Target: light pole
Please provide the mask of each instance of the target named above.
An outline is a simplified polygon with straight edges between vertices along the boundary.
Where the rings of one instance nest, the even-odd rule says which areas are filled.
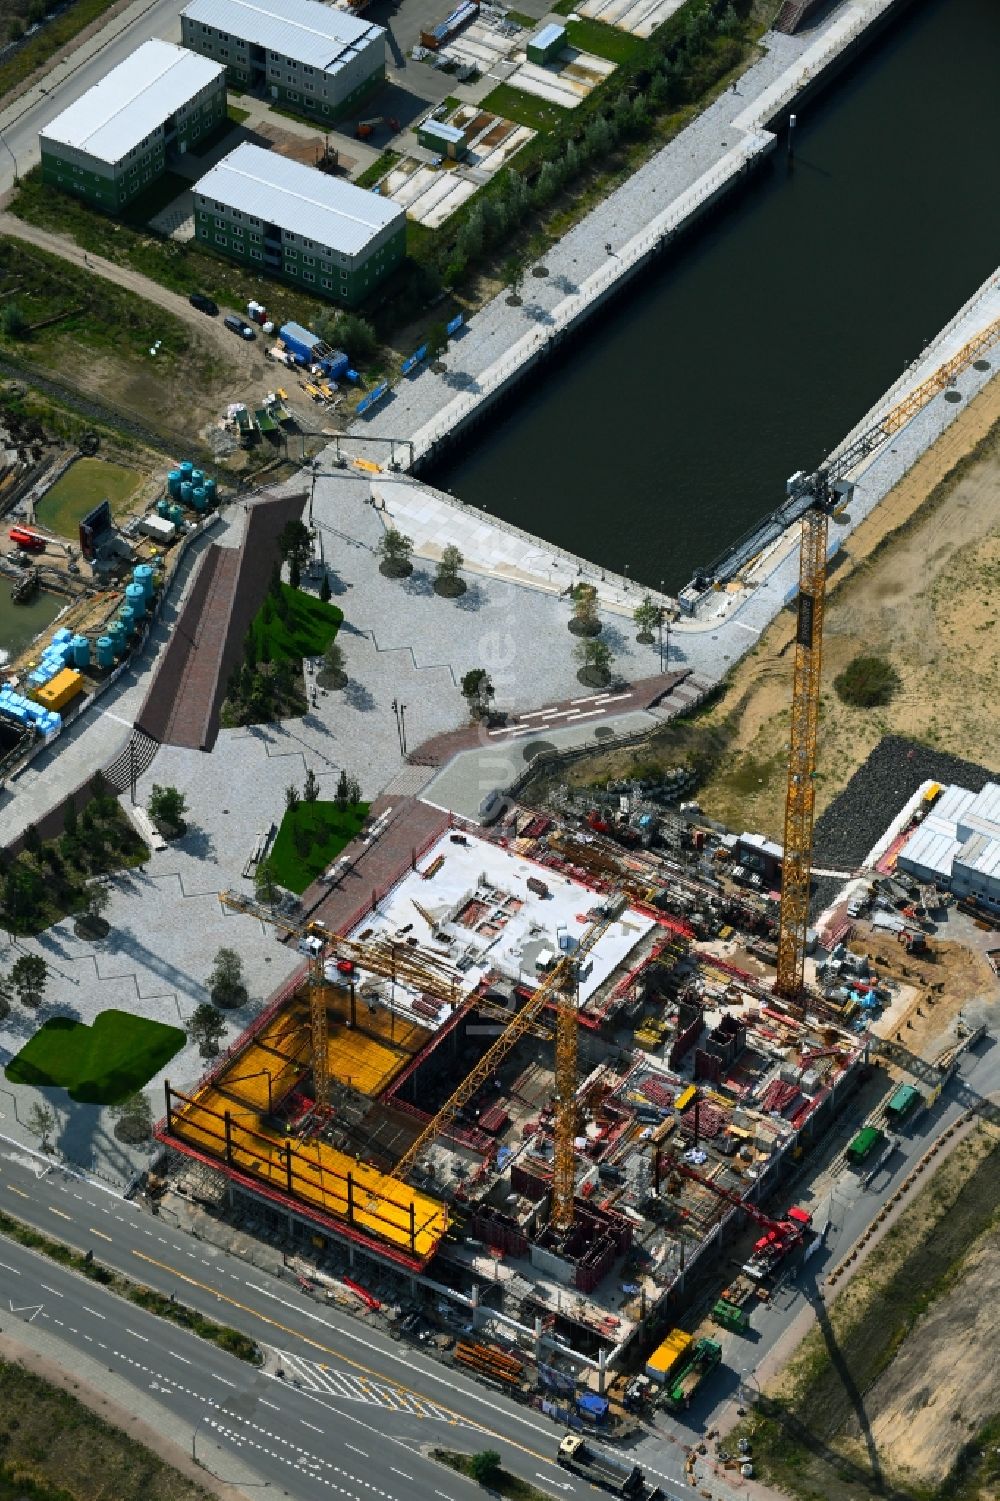
[[[14,167],[14,182],[16,186],[19,182],[19,175],[18,166],[15,154],[4,136],[0,133],[0,141],[3,145],[11,159]]]

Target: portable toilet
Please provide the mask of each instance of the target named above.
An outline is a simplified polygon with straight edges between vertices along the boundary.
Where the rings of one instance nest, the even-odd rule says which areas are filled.
[[[192,487],[191,503],[195,511],[202,514],[207,508],[207,503],[206,490],[203,484]]]
[[[191,501],[193,485],[187,481],[182,481],[180,488],[180,500],[183,505],[190,505]],[[176,519],[173,512],[180,510],[176,504],[170,508],[168,514],[171,519]]]
[[[112,638],[108,635],[101,635],[96,642],[96,666],[102,670],[110,670],[114,665],[114,644]]]
[[[87,669],[90,664],[90,643],[89,638],[83,635],[75,635],[72,641],[72,658],[73,666],[78,669]]]
[[[178,465],[182,482],[190,482],[191,476],[194,468],[192,461],[183,461]]]
[[[125,594],[127,606],[132,609],[134,619],[137,623],[144,618],[146,611],[145,595],[142,585],[134,582],[126,585]]]
[[[150,564],[139,564],[133,570],[133,581],[142,587],[144,598],[147,603],[151,600],[155,592],[154,583],[154,570]]]
[[[211,477],[207,477],[205,481],[206,501],[208,506],[212,505],[216,502],[217,490],[217,483],[215,479]]]
[[[176,499],[179,493],[182,476],[179,469],[174,469],[169,472],[167,479],[167,485],[168,495],[172,498]]]

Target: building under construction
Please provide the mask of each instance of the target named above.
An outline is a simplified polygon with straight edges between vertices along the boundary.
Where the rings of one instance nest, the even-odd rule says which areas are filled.
[[[195,1088],[170,1087],[159,1139],[227,1180],[232,1194],[282,1215],[371,1281],[395,1267],[451,1293],[482,1328],[490,1319],[581,1366],[603,1370],[624,1352],[649,1314],[677,1309],[705,1255],[756,1218],[771,1195],[782,1214],[785,1169],[840,1101],[862,1052],[848,1010],[815,997],[805,1005],[774,995],[774,902],[732,893],[656,850],[626,849],[613,836],[516,808],[490,836],[450,828],[401,870],[393,886],[341,935],[314,923],[275,923],[309,960]],[[275,922],[250,900],[230,895],[229,904]]]

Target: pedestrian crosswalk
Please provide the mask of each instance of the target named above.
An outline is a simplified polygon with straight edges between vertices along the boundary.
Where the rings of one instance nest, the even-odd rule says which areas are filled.
[[[321,1396],[378,1406],[385,1409],[448,1422],[454,1421],[453,1415],[417,1393],[393,1384],[349,1372],[278,1349],[276,1356],[285,1380]]]

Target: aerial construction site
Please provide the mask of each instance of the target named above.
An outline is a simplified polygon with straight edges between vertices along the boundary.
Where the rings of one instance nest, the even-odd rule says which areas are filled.
[[[160,1138],[235,1196],[304,1230],[364,1283],[395,1271],[430,1279],[483,1329],[492,1321],[575,1375],[593,1370],[599,1388],[641,1332],[643,1357],[683,1307],[718,1247],[749,1229],[741,1286],[731,1293],[730,1315],[815,1243],[819,1228],[791,1203],[785,1182],[823,1121],[837,1111],[867,1060],[859,998],[830,975],[822,985],[807,954],[813,781],[827,515],[843,499],[815,476],[805,520],[782,898],[703,876],[704,832],[681,825],[675,850],[627,848],[606,820],[578,815],[560,819],[509,803],[490,832],[450,824],[422,849],[403,856],[395,877],[342,932],[324,923],[322,894],[309,911],[289,917],[233,891],[222,895],[225,906],[271,925],[304,954],[303,966],[190,1093],[168,1085]]]

